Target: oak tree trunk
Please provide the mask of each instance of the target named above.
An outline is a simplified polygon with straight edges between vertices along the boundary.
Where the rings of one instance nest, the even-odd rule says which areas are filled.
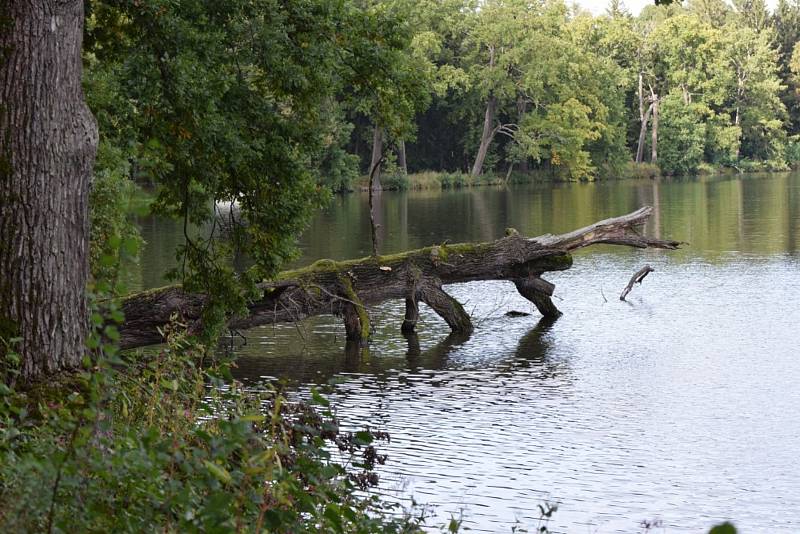
[[[21,338],[14,350],[21,356],[20,375],[25,381],[79,365],[82,358],[87,327],[85,291],[88,278],[88,193],[98,139],[96,122],[85,103],[81,83],[81,53],[84,7],[83,0],[46,1],[42,0],[14,0],[0,5],[0,142],[0,338]],[[0,363],[5,359],[6,344],[0,343]]]

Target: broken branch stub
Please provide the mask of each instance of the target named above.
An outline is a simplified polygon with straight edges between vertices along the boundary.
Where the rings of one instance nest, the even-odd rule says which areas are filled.
[[[643,280],[649,273],[655,270],[647,263],[643,268],[636,272],[631,278],[629,282],[622,292],[619,298],[621,301],[625,301],[627,296],[633,288],[636,283],[641,284]]]

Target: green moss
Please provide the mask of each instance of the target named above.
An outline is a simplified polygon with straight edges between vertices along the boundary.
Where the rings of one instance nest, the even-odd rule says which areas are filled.
[[[553,270],[566,270],[572,267],[573,263],[573,258],[571,254],[562,254],[548,257],[547,260],[549,268]]]
[[[365,307],[358,296],[349,277],[345,275],[340,275],[339,280],[345,292],[345,297],[353,303],[357,314],[358,315],[361,329],[361,340],[368,340],[371,332],[370,320]]]
[[[321,259],[305,267],[281,272],[277,274],[275,280],[284,280],[303,279],[315,274],[324,273],[329,273],[344,272],[355,265],[369,260],[369,258],[364,258],[360,259],[343,261],[339,262],[329,259]]]

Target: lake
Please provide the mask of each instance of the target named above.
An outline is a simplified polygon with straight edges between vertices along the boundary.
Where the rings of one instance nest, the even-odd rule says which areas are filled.
[[[368,355],[345,354],[343,324],[330,316],[311,319],[301,324],[259,328],[246,332],[247,345],[237,347],[237,377],[253,385],[284,377],[298,393],[340,377],[331,397],[343,424],[350,429],[366,425],[392,434],[379,492],[435,506],[430,524],[444,523],[453,514],[475,531],[510,532],[513,526],[536,527],[541,502],[560,504],[549,526],[556,532],[639,532],[641,520],[662,520],[657,532],[699,532],[722,520],[731,518],[743,532],[800,532],[800,336],[800,174],[763,175],[536,185],[435,192],[383,192],[377,215],[383,254],[444,242],[483,241],[499,238],[509,226],[528,236],[567,231],[647,205],[657,208],[644,232],[688,242],[681,251],[668,252],[605,246],[580,251],[571,270],[543,276],[556,285],[555,303],[565,314],[555,322],[541,322],[533,305],[518,295],[511,282],[480,282],[446,287],[473,314],[476,330],[469,338],[452,336],[444,323],[422,304],[418,335],[407,339],[400,334],[404,303],[391,301],[370,310],[376,329]],[[321,258],[343,259],[368,255],[371,249],[366,194],[339,196],[314,220],[302,240],[300,265]],[[131,285],[143,287],[163,286],[162,273],[172,264],[180,233],[175,224],[147,217],[140,222],[147,245]],[[656,270],[622,302],[617,298],[632,274],[648,262]],[[527,317],[506,317],[509,310],[529,312]]]

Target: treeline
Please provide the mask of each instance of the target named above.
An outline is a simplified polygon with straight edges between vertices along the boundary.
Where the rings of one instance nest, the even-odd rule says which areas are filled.
[[[568,8],[563,2],[498,0],[484,2],[418,2],[412,23],[414,45],[425,49],[419,54],[428,60],[430,105],[415,117],[413,137],[396,136],[390,149],[403,171],[436,170],[507,173],[513,170],[543,169],[560,179],[581,179],[620,174],[629,162],[651,162],[666,174],[681,174],[727,167],[742,170],[784,170],[800,159],[796,137],[800,123],[798,96],[800,65],[800,2],[781,0],[772,14],[762,0],[737,0],[731,5],[721,0],[691,0],[686,3],[646,7],[638,17],[630,16],[620,1],[612,1],[602,17]],[[366,153],[375,123],[361,118],[350,148],[361,156],[363,173],[376,158]]]
[[[299,174],[315,174],[313,181],[336,190],[351,188],[357,174],[365,174],[384,157],[383,172],[398,174],[426,170],[480,173],[544,170],[561,179],[586,179],[619,173],[630,161],[655,163],[664,174],[691,173],[706,165],[772,170],[785,169],[800,158],[796,137],[800,125],[799,82],[800,1],[782,0],[771,14],[762,0],[701,0],[646,7],[637,18],[629,14],[619,0],[613,0],[601,17],[568,6],[561,0],[530,1],[514,0],[358,0],[278,2],[120,1],[89,2],[86,56],[89,99],[104,135],[99,166],[107,172],[120,172],[161,183],[163,174],[200,172],[220,184],[233,196],[254,185],[276,165]]]

